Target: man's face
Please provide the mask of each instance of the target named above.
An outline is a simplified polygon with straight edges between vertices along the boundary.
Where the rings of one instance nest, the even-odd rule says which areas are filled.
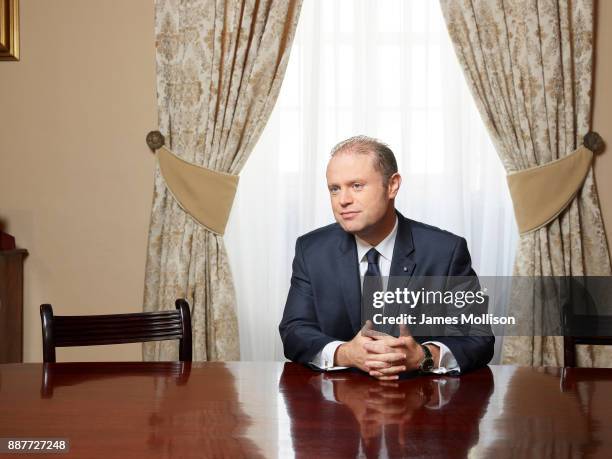
[[[375,168],[375,154],[361,154],[349,152],[337,152],[329,161],[326,174],[332,209],[336,220],[345,231],[360,236],[376,231],[376,227],[393,206],[393,200],[398,190],[388,186],[384,186],[382,173]]]

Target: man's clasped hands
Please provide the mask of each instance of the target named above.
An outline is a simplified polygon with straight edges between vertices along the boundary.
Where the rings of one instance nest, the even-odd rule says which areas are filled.
[[[416,341],[405,325],[400,325],[400,336],[396,337],[374,330],[372,322],[368,321],[351,341],[344,343],[337,348],[334,359],[334,364],[338,366],[356,367],[380,380],[394,380],[399,378],[399,374],[403,372],[418,370],[420,364],[425,357],[425,353],[420,343]],[[426,344],[431,352],[436,368],[439,361],[439,347],[432,344]]]

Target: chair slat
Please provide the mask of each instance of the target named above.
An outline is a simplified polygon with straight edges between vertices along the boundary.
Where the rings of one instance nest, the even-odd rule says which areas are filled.
[[[127,330],[132,329],[147,329],[162,326],[181,326],[181,319],[175,319],[171,320],[149,320],[122,322],[120,321],[106,321],[100,322],[87,320],[77,324],[66,323],[58,320],[55,325],[55,329],[56,333],[60,333],[66,330],[73,330],[78,327],[78,330],[86,331],[91,330],[111,330],[119,328]]]
[[[160,333],[158,334],[149,334],[141,336],[133,335],[135,336],[125,337],[125,335],[115,336],[102,336],[98,338],[89,339],[85,340],[76,338],[59,340],[56,342],[56,346],[61,347],[88,346],[131,343],[178,339],[177,334],[167,333]]]
[[[175,326],[161,326],[153,328],[143,329],[137,329],[123,328],[103,330],[68,330],[55,334],[56,345],[67,340],[80,340],[84,342],[99,339],[110,339],[114,337],[131,336],[145,339],[150,336],[157,336],[161,334],[172,336],[178,339],[182,338],[182,328],[180,324]]]
[[[115,319],[119,318],[122,320],[126,320],[151,317],[180,316],[180,311],[174,310],[168,310],[164,311],[147,312],[135,313],[127,313],[104,315],[87,315],[75,316],[71,315],[61,316],[54,316],[54,320],[60,319],[64,321],[74,320],[79,321],[86,319]]]

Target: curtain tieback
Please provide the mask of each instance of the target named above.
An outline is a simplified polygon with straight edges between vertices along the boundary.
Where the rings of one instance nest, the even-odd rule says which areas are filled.
[[[215,171],[183,160],[163,146],[165,142],[164,136],[158,131],[152,131],[147,136],[147,143],[152,151],[156,151],[159,164],[162,175],[170,192],[181,208],[205,228],[218,235],[223,235],[225,230],[236,192],[239,176]]]
[[[601,138],[597,133],[591,132],[585,136],[583,145],[564,157],[546,164],[511,173],[506,176],[513,204],[515,216],[520,234],[524,234],[540,229],[555,219],[568,206],[579,191],[591,166],[594,152],[599,151],[604,144]]]

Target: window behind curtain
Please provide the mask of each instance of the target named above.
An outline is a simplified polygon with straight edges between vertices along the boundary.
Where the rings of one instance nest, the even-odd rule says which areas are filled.
[[[511,275],[517,233],[503,169],[474,104],[453,51],[437,1],[409,0],[305,0],[289,64],[278,102],[262,136],[243,171],[226,236],[226,242],[237,292],[242,360],[282,360],[283,354],[277,328],[288,292],[295,241],[298,236],[316,228],[334,222],[325,181],[325,169],[331,148],[339,141],[357,134],[373,136],[389,144],[396,155],[403,182],[395,205],[405,216],[451,231],[467,239],[476,271],[481,275]]]

